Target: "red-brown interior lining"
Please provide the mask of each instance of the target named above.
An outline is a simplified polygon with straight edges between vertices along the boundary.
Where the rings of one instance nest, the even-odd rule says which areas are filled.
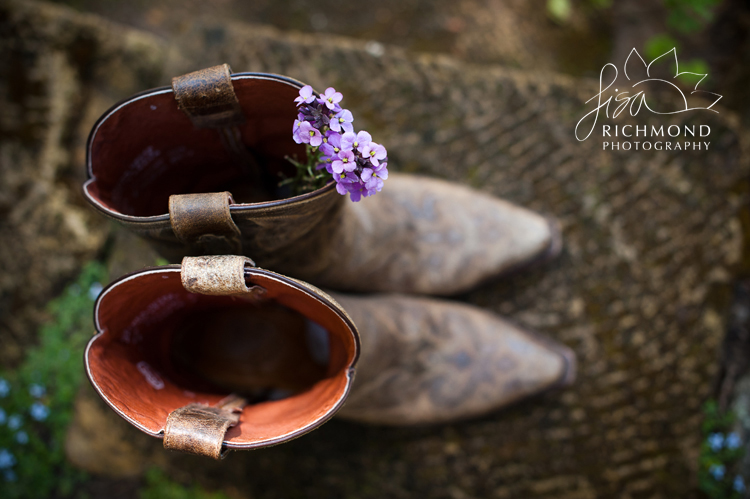
[[[129,216],[153,216],[167,214],[169,195],[180,194],[241,190],[238,186],[248,179],[241,160],[226,152],[217,130],[194,128],[189,118],[179,109],[172,91],[161,93],[149,94],[124,103],[100,122],[90,145],[89,162],[94,181],[87,186],[88,194],[110,210]],[[243,143],[251,150],[267,173],[266,180],[277,181],[279,172],[292,173],[292,166],[283,158],[287,155],[305,158],[305,147],[292,141],[292,128],[297,112],[294,100],[299,90],[290,84],[277,80],[241,78],[232,82],[247,122],[239,127]],[[244,200],[236,195],[235,199],[239,204]]]
[[[87,353],[88,370],[92,381],[106,400],[122,415],[146,431],[156,435],[162,431],[170,412],[194,401],[214,405],[229,394],[195,384],[185,386],[156,353],[169,339],[169,325],[182,312],[235,302],[241,298],[207,296],[188,293],[181,285],[179,270],[175,269],[142,274],[119,282],[104,293],[97,307],[97,323],[102,334],[94,338]],[[249,446],[267,441],[274,441],[299,433],[324,417],[342,400],[348,385],[348,371],[356,356],[356,340],[349,326],[332,309],[303,292],[278,283],[272,276],[255,274],[250,280],[267,288],[267,297],[312,319],[328,331],[330,340],[330,357],[327,376],[305,391],[282,400],[262,402],[245,407],[238,425],[228,431],[226,441],[231,446]]]

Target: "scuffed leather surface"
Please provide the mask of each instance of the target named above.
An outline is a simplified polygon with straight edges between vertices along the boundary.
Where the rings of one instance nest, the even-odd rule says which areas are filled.
[[[196,128],[219,128],[241,124],[245,121],[231,82],[231,70],[228,64],[223,64],[173,78],[172,83],[174,94],[180,108],[190,119]]]
[[[499,409],[527,396],[539,393],[552,387],[571,383],[575,376],[575,355],[567,347],[524,330],[497,316],[475,307],[453,302],[396,295],[381,295],[362,297],[335,293],[336,298],[356,322],[360,331],[363,346],[356,380],[346,404],[339,413],[340,417],[373,424],[402,425],[441,423],[478,416]]]
[[[230,192],[217,192],[215,193],[172,195],[169,199],[169,210],[171,227],[178,239],[183,242],[198,247],[204,254],[241,254],[242,250],[240,239],[240,231],[231,218],[229,206],[233,201]]]
[[[304,248],[314,249],[315,259],[299,256],[275,263],[279,270],[323,286],[343,290],[366,292],[394,292],[450,295],[467,290],[481,282],[538,257],[546,251],[552,242],[552,234],[547,219],[521,207],[462,186],[435,179],[411,175],[392,174],[381,192],[356,204],[342,197],[343,208],[338,218],[321,219],[319,229],[311,235],[320,237],[304,244]]]
[[[263,290],[256,286],[250,288],[246,285],[244,269],[246,265],[254,266],[253,260],[240,256],[229,255],[225,256],[185,257],[182,262],[181,281],[186,290],[192,293],[211,295],[228,295],[263,294]]]
[[[228,429],[239,422],[240,414],[225,409],[198,404],[189,404],[170,413],[167,419],[163,442],[164,448],[217,459],[222,457],[222,447],[225,435]]]

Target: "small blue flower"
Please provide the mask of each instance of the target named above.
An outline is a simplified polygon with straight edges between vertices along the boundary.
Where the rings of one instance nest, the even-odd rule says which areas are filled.
[[[737,475],[734,480],[733,483],[733,487],[735,491],[739,493],[743,493],[746,489],[746,488],[743,477],[739,475]]]
[[[6,449],[0,449],[0,469],[5,469],[13,467],[16,463],[16,460],[12,453],[11,453]]]
[[[16,414],[9,416],[7,426],[12,430],[16,430],[20,428],[22,424],[22,419],[20,415]]]
[[[44,386],[34,383],[36,384],[31,384],[29,387],[29,392],[31,396],[35,398],[39,398],[43,397],[46,393],[46,389]]]
[[[739,435],[737,433],[733,432],[727,436],[725,443],[728,449],[735,449],[739,448],[741,444],[741,440]]]
[[[5,470],[3,474],[5,482],[14,482],[17,480],[17,476],[15,472],[12,470]]]
[[[5,424],[6,420],[7,422],[7,417],[6,413],[4,409],[0,408],[0,425]]]
[[[708,445],[714,452],[719,451],[723,447],[724,443],[724,436],[720,433],[713,433],[708,436],[707,441]]]
[[[30,411],[31,417],[37,421],[43,421],[48,417],[49,413],[49,408],[40,402],[36,402],[31,406]]]
[[[4,398],[5,397],[9,394],[10,390],[10,385],[6,379],[0,378],[0,398]]]
[[[725,474],[726,470],[725,466],[723,465],[719,465],[713,464],[709,469],[709,473],[714,479],[718,481],[722,480]]]
[[[103,288],[103,287],[100,283],[96,282],[90,286],[88,293],[89,298],[92,300],[96,300]]]
[[[23,445],[28,443],[29,442],[29,438],[28,434],[24,431],[20,431],[16,434],[15,438],[16,442]]]

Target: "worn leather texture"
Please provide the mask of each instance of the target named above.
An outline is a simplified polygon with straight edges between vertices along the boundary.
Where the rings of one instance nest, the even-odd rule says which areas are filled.
[[[191,403],[170,413],[165,428],[163,444],[166,449],[175,450],[216,459],[221,459],[223,443],[227,430],[239,422],[239,414],[223,408]]]
[[[201,252],[212,255],[223,254],[242,254],[242,245],[240,239],[241,234],[231,217],[229,207],[233,202],[230,192],[219,192],[216,193],[172,195],[169,199],[169,212],[172,229],[176,237],[185,244],[200,248]]]
[[[172,83],[173,92],[180,108],[190,119],[196,128],[220,128],[242,124],[245,120],[231,82],[231,69],[227,63],[173,78]]]
[[[248,397],[249,403],[242,410],[238,424],[229,428],[223,442],[224,447],[247,449],[274,445],[300,436],[320,426],[337,412],[348,394],[359,352],[359,338],[356,328],[346,312],[329,296],[317,293],[314,287],[266,270],[250,267],[244,267],[246,288],[260,287],[266,291],[261,301],[253,298],[252,293],[237,294],[220,283],[217,289],[231,292],[223,296],[192,293],[184,288],[179,265],[144,270],[122,277],[103,290],[95,305],[95,322],[97,333],[88,344],[85,355],[86,372],[97,393],[119,415],[149,435],[162,438],[170,413],[193,403],[215,407],[235,392]],[[322,364],[312,359],[305,342],[305,324],[311,321],[328,332],[328,359]],[[236,256],[225,268],[238,273],[247,260]]]
[[[391,174],[381,193],[354,204],[345,198],[341,199],[343,206],[337,217],[327,217],[320,220],[318,228],[295,256],[288,255],[272,262],[273,268],[325,287],[358,292],[395,292],[441,295],[450,295],[465,291],[488,279],[502,274],[541,258],[557,244],[552,224],[548,219],[523,208],[462,186],[435,179],[411,175]],[[292,231],[294,227],[281,221],[275,231]],[[315,254],[316,258],[304,258],[306,253]]]
[[[187,257],[183,258],[181,269],[181,283],[188,292],[209,295],[242,295],[256,293],[263,294],[265,291],[256,286],[248,288],[246,283],[244,270],[246,266],[254,266],[254,262],[246,257],[231,255],[221,256]]]
[[[355,383],[344,407],[339,413],[339,417],[367,423],[398,426],[443,423],[479,416],[495,411],[526,397],[571,384],[575,378],[576,364],[574,353],[565,346],[527,330],[484,310],[460,303],[392,294],[361,297],[354,295],[333,294],[355,321],[362,335],[362,354]]]

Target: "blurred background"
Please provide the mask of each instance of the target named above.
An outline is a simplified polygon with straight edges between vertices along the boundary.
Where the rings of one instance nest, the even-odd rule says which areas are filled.
[[[383,0],[379,2],[280,0],[130,0],[37,2],[4,0],[0,2],[0,457],[1,497],[464,498],[602,498],[749,497],[750,458],[744,455],[750,435],[750,332],[748,133],[750,113],[750,4],[740,0]],[[362,127],[383,139],[395,170],[434,176],[469,185],[559,218],[566,244],[561,258],[543,268],[455,297],[509,317],[575,348],[579,361],[579,381],[567,390],[538,397],[481,419],[432,428],[392,429],[333,421],[313,433],[281,447],[231,455],[221,464],[170,453],[114,415],[96,398],[82,373],[82,349],[93,330],[92,303],[105,284],[123,273],[162,262],[146,245],[90,211],[82,200],[86,139],[95,120],[112,105],[134,93],[170,83],[171,77],[227,61],[235,71],[265,71],[289,75],[319,88],[336,86]],[[711,148],[707,152],[602,152],[600,143],[576,141],[572,131],[598,87],[599,69],[609,61],[620,66],[634,47],[649,61],[676,46],[681,69],[709,75],[700,88],[722,94],[718,114],[676,115],[653,123],[711,125]]]

